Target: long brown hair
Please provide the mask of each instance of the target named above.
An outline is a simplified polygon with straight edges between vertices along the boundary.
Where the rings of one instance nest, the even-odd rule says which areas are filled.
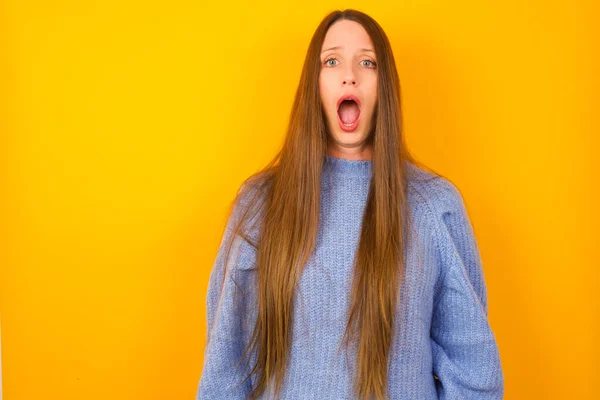
[[[392,342],[396,304],[404,269],[403,249],[408,239],[406,203],[407,193],[407,163],[421,165],[409,152],[405,145],[402,127],[400,82],[389,40],[381,27],[373,18],[357,10],[348,9],[329,13],[318,26],[309,44],[282,148],[268,165],[245,181],[232,204],[244,205],[230,238],[242,237],[256,249],[256,280],[257,316],[253,332],[237,367],[250,352],[256,354],[256,362],[244,382],[254,375],[255,386],[250,399],[257,398],[274,384],[277,399],[288,366],[293,310],[293,300],[299,277],[315,247],[318,231],[321,174],[327,143],[327,126],[319,92],[320,56],[321,47],[329,27],[338,20],[347,19],[360,23],[371,38],[378,61],[378,99],[374,115],[374,125],[368,139],[372,145],[372,174],[355,263],[349,318],[344,335],[346,350],[352,341],[356,346],[355,392],[358,398],[387,398],[388,358]],[[254,240],[245,232],[248,221],[260,213],[259,240]],[[231,248],[231,240],[228,247],[226,260]]]

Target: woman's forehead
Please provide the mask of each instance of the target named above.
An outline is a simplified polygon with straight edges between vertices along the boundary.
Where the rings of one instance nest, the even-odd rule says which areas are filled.
[[[373,50],[373,44],[368,34],[362,25],[357,22],[349,20],[339,20],[330,27],[325,36],[322,47],[322,51],[351,49],[368,50]]]

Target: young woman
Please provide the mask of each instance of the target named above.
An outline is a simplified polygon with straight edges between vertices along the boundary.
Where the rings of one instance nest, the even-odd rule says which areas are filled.
[[[333,11],[320,23],[309,45],[283,148],[266,168],[244,182],[235,200],[210,278],[207,297],[207,340],[203,373],[198,386],[197,399],[502,399],[504,382],[497,343],[488,322],[486,288],[479,251],[462,196],[453,183],[419,164],[408,152],[402,133],[400,84],[390,44],[382,28],[372,18],[357,10]]]

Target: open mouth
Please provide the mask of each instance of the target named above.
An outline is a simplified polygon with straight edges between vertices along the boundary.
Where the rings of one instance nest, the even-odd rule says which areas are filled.
[[[343,130],[348,132],[353,131],[358,127],[358,123],[360,119],[360,108],[357,97],[352,96],[348,96],[338,103],[338,122],[340,126]]]

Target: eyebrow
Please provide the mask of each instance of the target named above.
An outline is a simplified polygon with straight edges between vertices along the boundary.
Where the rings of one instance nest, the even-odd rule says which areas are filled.
[[[321,54],[322,54],[325,52],[332,50],[336,50],[341,48],[344,46],[336,46],[329,48],[322,51]],[[358,50],[366,52],[370,52],[375,53],[374,50],[373,50],[369,48],[361,48]]]

